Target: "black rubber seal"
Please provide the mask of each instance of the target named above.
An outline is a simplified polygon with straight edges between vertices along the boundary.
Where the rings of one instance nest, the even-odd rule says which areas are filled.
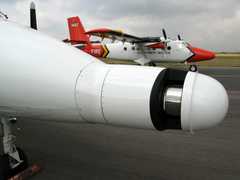
[[[166,114],[163,107],[164,95],[165,89],[170,86],[173,87],[183,87],[184,82],[187,74],[187,71],[171,69],[166,69],[162,71],[161,71],[156,79],[154,84],[152,88],[150,99],[150,111],[152,122],[154,126],[157,130],[174,129],[181,129],[181,117],[177,116],[173,116]]]

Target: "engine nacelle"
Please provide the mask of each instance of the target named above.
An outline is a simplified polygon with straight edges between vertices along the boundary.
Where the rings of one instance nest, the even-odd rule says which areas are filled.
[[[81,116],[88,122],[102,123],[139,128],[144,128],[161,130],[168,129],[178,129],[191,130],[208,128],[217,124],[223,120],[228,110],[228,97],[225,90],[221,84],[215,80],[207,76],[201,74],[171,69],[134,66],[112,65],[106,65],[92,64],[83,71],[80,76],[76,88],[77,100]]]

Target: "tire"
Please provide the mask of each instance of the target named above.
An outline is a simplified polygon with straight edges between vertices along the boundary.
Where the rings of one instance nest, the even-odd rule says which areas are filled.
[[[10,170],[9,159],[8,155],[4,154],[5,155],[0,156],[0,180],[5,180],[9,178],[10,176]]]
[[[23,171],[28,168],[28,160],[26,155],[22,149],[18,147],[17,146],[17,150],[19,154],[20,160],[24,161],[23,162],[13,169],[10,170],[10,175],[13,176],[14,176],[19,173]]]
[[[154,62],[150,62],[149,65],[150,66],[156,67],[156,64]]]
[[[192,72],[197,72],[197,66],[195,65],[190,65],[189,70]]]

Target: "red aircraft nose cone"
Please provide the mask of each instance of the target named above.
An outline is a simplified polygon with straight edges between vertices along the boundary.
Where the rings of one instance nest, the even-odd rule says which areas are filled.
[[[213,52],[198,48],[193,47],[189,47],[189,49],[195,54],[187,61],[191,62],[195,62],[199,61],[210,60],[215,58],[215,53]]]

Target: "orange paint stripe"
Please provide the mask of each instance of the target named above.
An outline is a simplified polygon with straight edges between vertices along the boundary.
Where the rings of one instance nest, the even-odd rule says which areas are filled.
[[[109,51],[106,45],[104,45],[102,46],[104,51],[103,56],[103,58],[106,58],[108,56],[109,52]]]

